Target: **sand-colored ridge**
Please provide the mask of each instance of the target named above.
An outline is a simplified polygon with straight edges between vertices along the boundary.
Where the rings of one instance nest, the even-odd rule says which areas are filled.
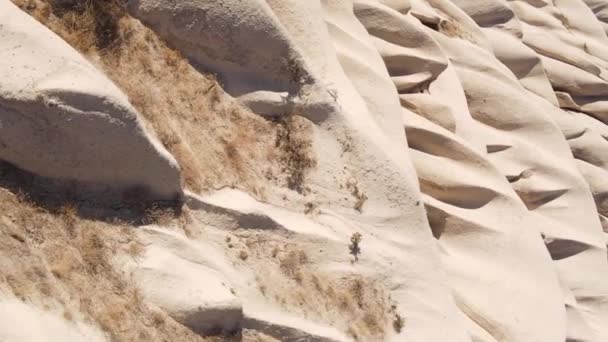
[[[149,193],[151,200],[175,200],[181,193],[179,169],[174,159],[160,144],[146,132],[136,112],[124,94],[102,74],[65,42],[7,1],[2,1],[0,11],[3,24],[0,31],[3,57],[1,95],[0,100],[2,125],[0,159],[26,171],[50,178],[81,183],[84,191],[85,186],[102,191],[101,195],[97,194],[95,200],[101,200],[105,192],[119,192],[138,187]],[[82,194],[87,199],[93,197]]]
[[[364,341],[605,342],[608,338],[608,3],[604,0],[232,0],[221,1],[119,0],[97,3],[74,0],[13,0],[0,0],[0,76],[0,168],[0,227],[5,236],[0,245],[0,264],[16,266],[0,272],[0,305],[38,326],[30,332],[0,324],[0,340],[36,340],[51,333],[64,340],[166,340],[172,333],[178,341]],[[109,301],[96,308],[84,298],[87,290],[95,291],[92,301],[107,293]],[[69,184],[70,192],[56,192]]]

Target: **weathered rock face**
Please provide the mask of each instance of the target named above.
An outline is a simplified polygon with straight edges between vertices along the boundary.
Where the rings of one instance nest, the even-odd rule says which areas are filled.
[[[129,2],[132,12],[156,30],[191,59],[193,63],[217,74],[222,82],[226,91],[250,107],[267,115],[286,114],[293,109],[298,93],[302,91],[303,81],[310,76],[302,64],[301,57],[288,33],[274,15],[269,5],[264,1],[255,0],[239,1],[224,1],[220,7],[214,3],[194,0],[190,1],[143,0]]]
[[[538,342],[572,341],[603,342],[608,340],[608,106],[607,0],[235,0],[220,1],[131,0],[127,10],[190,60],[195,69],[216,74],[227,94],[252,111],[265,117],[300,116],[309,141],[296,141],[289,128],[275,146],[287,146],[289,167],[299,169],[298,187],[281,187],[269,179],[262,197],[233,189],[221,189],[209,194],[186,194],[187,219],[179,226],[147,227],[136,232],[144,247],[140,256],[123,258],[118,263],[141,289],[146,301],[201,335],[251,330],[284,341],[431,341]],[[179,172],[172,158],[147,135],[126,97],[69,46],[8,3],[0,2],[0,103],[0,159],[50,179],[69,179],[122,189],[142,185],[162,200],[179,194]]]
[[[178,38],[176,45],[202,67],[210,66],[213,71],[228,78],[227,91],[238,97],[238,93],[231,93],[230,81],[241,84],[240,78],[230,79],[231,68],[217,70],[226,51],[253,50],[268,54],[267,46],[279,41],[286,47],[275,51],[271,59],[286,63],[289,58],[301,76],[294,80],[299,88],[294,91],[282,87],[298,105],[298,112],[316,122],[313,145],[318,171],[314,171],[307,183],[316,201],[341,213],[340,217],[351,230],[355,223],[371,231],[378,229],[392,236],[393,242],[379,241],[384,250],[374,264],[383,258],[395,258],[408,248],[418,258],[405,258],[394,264],[377,265],[380,271],[395,274],[395,278],[386,280],[395,290],[391,295],[399,312],[411,312],[408,336],[426,336],[430,340],[464,339],[465,335],[452,298],[446,295],[447,287],[444,273],[422,271],[439,268],[439,257],[419,199],[419,191],[414,170],[408,159],[398,96],[383,63],[364,27],[352,14],[352,3],[339,1],[303,3],[299,1],[248,2],[228,1],[226,6],[216,6],[206,2],[192,1],[185,6],[174,1],[145,0],[133,2],[132,12],[171,42],[178,31],[196,32],[220,30],[222,39],[212,44],[207,39],[208,32],[202,35],[202,42],[198,43],[199,34],[182,34],[179,38],[193,41],[183,45]],[[277,79],[293,79],[291,75],[285,74],[277,62],[266,68],[268,61],[257,54],[248,54],[245,59],[235,58],[240,63],[252,64],[252,80],[245,82],[253,95],[269,90],[267,77],[275,74]],[[209,22],[185,15],[192,5],[202,11],[213,8]],[[261,30],[255,41],[242,34],[242,21]],[[366,222],[353,217],[353,194],[359,197]],[[400,279],[416,279],[420,280],[403,287]],[[267,103],[270,112],[261,111],[262,115],[275,114],[271,103]],[[340,268],[346,275],[348,267],[342,259]],[[419,302],[422,297],[432,299],[428,302]],[[327,114],[317,115],[319,107]],[[441,323],[442,328],[437,330],[438,318]],[[275,79],[273,85],[283,84]],[[250,106],[253,111],[261,108]],[[256,22],[268,23],[256,26]]]
[[[607,38],[590,9],[581,1],[572,2],[431,0],[395,1],[315,1],[304,4],[294,1],[242,2],[221,6],[191,0],[185,7],[173,1],[144,0],[133,2],[132,11],[202,67],[210,69],[226,78],[229,91],[244,83],[250,95],[276,89],[289,93],[283,99],[300,96],[288,86],[281,64],[292,60],[314,85],[335,92],[336,105],[330,112],[358,144],[398,144],[397,119],[401,115],[410,150],[398,149],[416,168],[431,229],[442,253],[430,252],[441,256],[448,278],[419,278],[419,282],[448,284],[465,319],[461,329],[457,313],[443,321],[444,309],[431,315],[423,306],[404,305],[414,317],[404,335],[412,340],[441,340],[437,330],[451,331],[449,340],[468,340],[465,334],[484,341],[553,341],[569,339],[603,340],[608,333],[600,322],[608,317],[605,302],[608,278],[585,275],[608,273],[604,238],[593,201],[595,197],[602,218],[604,197],[602,167],[604,104],[608,90],[604,76],[607,59],[603,51]],[[371,158],[360,150],[351,154],[368,168],[364,183],[383,171],[380,153]],[[280,100],[273,104],[250,108],[264,114],[275,113],[287,100]],[[245,72],[246,82],[227,63],[232,58]],[[374,209],[373,189],[366,188],[370,199],[362,216]],[[421,309],[434,324],[426,325],[417,312]],[[418,289],[409,288],[410,294],[398,298],[403,303],[408,295],[416,296]],[[416,265],[417,273],[428,273],[428,266]],[[388,193],[377,193],[378,197],[390,202]],[[196,10],[206,13],[204,18],[192,15]],[[395,226],[407,226],[406,218]],[[599,14],[598,4],[590,5]],[[274,55],[267,47],[276,46]],[[571,113],[569,108],[586,114]]]
[[[58,182],[70,181],[79,184],[79,191],[89,188],[96,190],[95,200],[100,200],[100,196],[135,188],[147,193],[141,199],[160,200],[174,200],[181,194],[179,169],[174,159],[144,129],[135,111],[124,94],[69,45],[8,1],[1,1],[0,9],[0,79],[0,159],[28,172]],[[84,198],[93,199],[85,193],[80,193]]]
[[[36,309],[16,300],[4,301],[0,302],[0,316],[2,319],[0,325],[0,338],[5,341],[22,341],[27,342],[50,341],[60,340],[63,341],[85,341],[98,342],[105,341],[105,337],[102,332],[82,322],[68,322],[59,314]]]
[[[130,270],[148,300],[155,305],[161,308],[178,321],[201,335],[219,334],[228,335],[234,334],[242,328],[243,312],[241,301],[231,292],[230,284],[212,264],[206,264],[205,258],[201,257],[203,249],[190,241],[186,238],[159,228],[147,228],[141,232],[142,242],[149,246],[144,256],[135,263],[128,259],[125,266]]]

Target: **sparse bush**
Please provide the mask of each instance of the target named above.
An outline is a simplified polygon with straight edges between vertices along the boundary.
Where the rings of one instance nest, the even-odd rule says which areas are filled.
[[[191,66],[186,58],[163,42],[158,36],[139,21],[131,17],[125,9],[126,0],[12,0],[22,9],[44,24],[77,50],[105,74],[128,96],[131,103],[145,119],[144,123],[150,132],[154,132],[160,141],[179,163],[185,187],[198,193],[227,186],[240,188],[258,196],[263,195],[259,182],[268,177],[276,180],[286,152],[275,148],[275,140],[280,126],[245,109],[224,95],[223,89],[213,74],[205,73]]]
[[[63,305],[64,319],[78,321],[82,317],[105,330],[112,341],[159,340],[186,341],[201,341],[200,337],[171,319],[162,326],[156,327],[144,323],[152,320],[152,312],[143,301],[142,295],[124,274],[114,269],[111,257],[119,253],[130,254],[128,250],[136,241],[131,227],[84,219],[77,214],[74,206],[66,205],[57,210],[48,210],[11,193],[0,187],[0,215],[11,219],[0,221],[0,235],[8,237],[0,241],[0,268],[7,289],[20,299],[42,308],[49,305]],[[17,233],[21,239],[7,238]]]
[[[313,155],[312,144],[306,131],[310,128],[305,123],[305,119],[294,115],[288,115],[277,119],[277,137],[275,145],[281,152],[280,159],[282,170],[287,176],[287,187],[300,193],[304,193],[304,182],[307,171],[317,165]]]
[[[303,275],[301,271],[302,270],[297,270],[299,271],[296,271],[293,277],[293,278],[298,284],[302,284],[304,277],[303,279]]]
[[[307,202],[305,205],[305,209],[304,213],[307,214],[311,214],[317,207],[318,206],[311,202]]]
[[[301,86],[309,83],[312,81],[309,74],[302,67],[302,63],[297,57],[293,56],[286,57],[286,62],[284,66],[285,70],[290,76],[292,82],[297,86]]]
[[[311,280],[316,290],[320,293],[324,292],[323,291],[323,287],[319,278],[319,277],[314,274],[311,276]]]
[[[355,199],[354,209],[360,212],[362,212],[363,206],[367,200],[368,198],[359,188],[359,187],[356,181],[349,181],[347,184],[347,188],[351,189],[351,194]]]
[[[363,309],[364,297],[364,286],[363,282],[359,279],[355,279],[352,284],[351,289],[353,298],[356,302],[359,308]]]
[[[286,257],[280,259],[280,267],[283,272],[297,281],[301,282],[302,275],[300,273],[300,269],[302,265],[308,263],[308,258],[307,254],[303,251],[296,252],[291,250]]]
[[[80,43],[93,45],[101,50],[112,49],[121,45],[115,43],[122,38],[119,26],[119,20],[126,16],[126,1],[120,0],[50,0],[51,11],[57,16],[67,21],[70,27],[76,31],[80,29],[85,25],[94,28],[81,37],[85,39]]]
[[[354,207],[354,209],[360,212],[362,212],[362,209],[364,204],[367,199],[367,197],[366,195],[362,193],[358,193],[356,197],[356,201]]]
[[[363,324],[364,324],[368,331],[374,332],[378,332],[382,331],[381,323],[378,321],[378,317],[372,313],[368,312],[365,312],[362,319]]]
[[[82,259],[86,266],[88,271],[97,274],[101,274],[107,271],[111,267],[108,260],[109,251],[103,239],[97,231],[91,228],[83,230],[79,248],[82,258]]]
[[[301,249],[298,253],[298,260],[300,265],[302,265],[308,263],[308,255],[302,250]]]
[[[145,252],[145,246],[140,242],[138,241],[134,241],[130,243],[128,249],[127,247],[127,252],[131,257],[136,259],[137,258],[141,257]]]
[[[393,327],[396,333],[401,333],[402,330],[405,322],[404,323],[404,319],[397,313],[396,313],[393,320]]]
[[[362,239],[362,235],[360,233],[356,232],[351,236],[349,248],[350,254],[354,256],[356,262],[357,260],[358,262],[358,257],[361,252],[360,245]]]
[[[233,244],[230,236],[227,236],[225,239],[226,245],[227,243],[228,248],[233,248],[234,246],[234,244]]]

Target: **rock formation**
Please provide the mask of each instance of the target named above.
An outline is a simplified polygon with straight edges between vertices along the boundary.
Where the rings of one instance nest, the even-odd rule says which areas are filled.
[[[24,170],[45,178],[78,182],[80,186],[88,186],[105,190],[123,190],[136,187],[145,188],[153,199],[173,200],[181,193],[178,167],[172,157],[153,139],[148,135],[140,123],[136,112],[122,92],[63,40],[7,1],[1,3],[2,26],[0,30],[2,56],[0,102],[1,110],[0,159]]]
[[[85,336],[99,340],[161,339],[172,331],[178,340],[311,341],[582,341],[608,341],[608,14],[606,0],[139,0],[98,2],[35,0],[0,0],[0,161],[10,164],[10,171],[0,172],[7,214],[0,213],[0,228],[13,243],[0,246],[0,266],[22,255],[47,261],[36,279],[71,295],[71,300],[53,300],[52,291],[21,294],[14,283],[27,271],[0,272],[0,304],[35,322],[53,320],[58,338],[77,341]],[[39,310],[41,306],[53,312],[70,307],[84,294],[53,267],[57,252],[48,253],[48,244],[72,245],[85,268],[69,268],[90,275],[81,281],[87,284],[108,273],[112,282],[130,284],[115,301],[137,299],[123,314],[131,336],[99,312],[81,310],[73,324]],[[40,239],[29,229],[34,219],[58,229],[64,225],[84,243],[60,240],[61,233]],[[104,257],[104,273],[90,265],[89,226],[109,231],[92,240]],[[29,335],[0,325],[0,340],[37,340],[40,329]],[[37,199],[41,192],[65,202],[61,210]],[[57,183],[78,196],[60,197]],[[126,213],[131,220],[117,222],[106,219]],[[142,211],[140,203],[155,203]]]

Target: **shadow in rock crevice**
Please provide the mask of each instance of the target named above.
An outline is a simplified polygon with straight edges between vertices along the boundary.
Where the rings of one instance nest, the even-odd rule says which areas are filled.
[[[0,159],[0,188],[4,188],[32,205],[56,214],[64,212],[68,207],[74,209],[77,215],[82,218],[110,222],[120,222],[137,225],[154,223],[160,214],[177,217],[181,214],[183,199],[182,194],[177,194],[174,199],[167,201],[151,200],[153,197],[148,188],[144,186],[133,186],[126,188],[115,187],[104,184],[68,179],[56,179],[44,177],[19,168],[12,164]]]

